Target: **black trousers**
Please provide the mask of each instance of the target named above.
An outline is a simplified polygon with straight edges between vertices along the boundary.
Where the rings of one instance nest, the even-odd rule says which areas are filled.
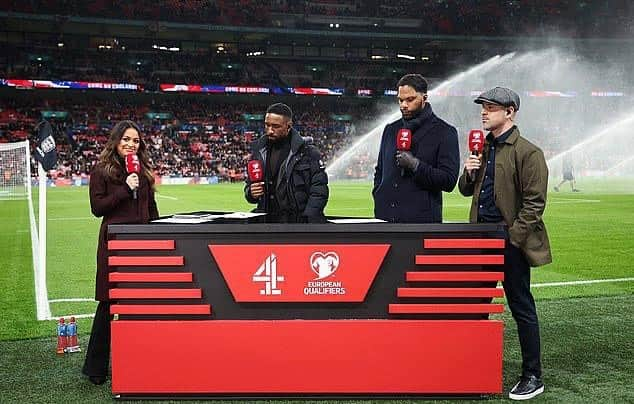
[[[532,375],[541,378],[541,351],[539,325],[534,298],[530,290],[530,282],[531,270],[523,252],[518,248],[512,245],[507,238],[504,253],[504,277],[503,286],[510,311],[517,325],[518,334],[522,357],[522,376]]]
[[[101,301],[98,304],[96,311],[86,355],[85,361],[82,369],[82,373],[88,376],[100,376],[107,377],[109,368],[110,356],[111,329],[110,324],[111,317],[110,312],[110,302]]]

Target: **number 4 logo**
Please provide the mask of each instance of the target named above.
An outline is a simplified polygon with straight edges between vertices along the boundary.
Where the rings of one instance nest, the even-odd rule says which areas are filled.
[[[264,282],[264,289],[259,290],[261,295],[282,295],[282,290],[278,288],[278,282],[284,282],[284,276],[278,276],[277,271],[277,258],[275,254],[272,254],[266,258],[252,277],[253,282]]]

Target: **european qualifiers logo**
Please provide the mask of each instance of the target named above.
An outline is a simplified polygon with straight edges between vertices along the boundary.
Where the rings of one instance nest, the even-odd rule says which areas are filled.
[[[282,290],[278,288],[278,282],[284,282],[284,276],[278,275],[277,268],[277,256],[273,253],[267,257],[252,277],[253,282],[264,282],[264,289],[259,290],[261,295],[282,295]]]
[[[310,260],[311,268],[314,273],[318,276],[315,280],[321,280],[333,275],[336,271],[339,265],[339,256],[334,252],[323,253],[321,252],[316,252],[311,255]]]
[[[363,302],[390,247],[388,244],[210,244],[209,248],[212,258],[225,281],[235,302]]]
[[[338,254],[335,252],[314,252],[311,256],[309,262],[311,270],[318,276],[311,281],[308,281],[304,290],[304,295],[346,295],[346,290],[341,281],[337,281],[332,279],[326,281],[325,279],[334,277],[335,273],[339,267],[340,261]]]

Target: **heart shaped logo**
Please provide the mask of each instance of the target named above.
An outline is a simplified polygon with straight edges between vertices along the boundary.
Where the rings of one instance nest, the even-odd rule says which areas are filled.
[[[338,255],[334,252],[322,253],[324,252],[316,252],[311,255],[310,260],[311,270],[318,276],[313,280],[320,280],[329,277],[335,273],[339,265],[339,259]]]

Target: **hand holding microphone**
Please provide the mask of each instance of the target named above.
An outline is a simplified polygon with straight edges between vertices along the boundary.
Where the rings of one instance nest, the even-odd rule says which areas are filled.
[[[264,174],[263,169],[262,162],[258,160],[249,160],[247,169],[248,173],[248,176],[251,183],[250,186],[250,193],[253,198],[258,199],[265,194],[265,188],[263,180]]]
[[[401,128],[398,132],[396,138],[396,144],[397,152],[395,157],[397,166],[401,167],[401,176],[405,176],[405,169],[415,172],[420,162],[410,151],[412,140],[412,134],[410,129]]]
[[[417,158],[409,151],[398,151],[396,157],[397,165],[403,169],[407,169],[411,171],[411,172],[415,172],[420,162],[418,158]],[[403,171],[401,175],[405,175]]]
[[[468,142],[468,146],[470,151],[470,155],[465,162],[464,168],[470,176],[470,180],[474,182],[476,173],[481,167],[481,158],[484,142],[484,135],[483,131],[477,129],[469,131]]]
[[[139,159],[137,155],[132,153],[126,155],[126,169],[128,176],[126,179],[126,183],[133,192],[133,199],[137,199],[137,192],[139,185],[139,179],[138,174],[141,170]]]

